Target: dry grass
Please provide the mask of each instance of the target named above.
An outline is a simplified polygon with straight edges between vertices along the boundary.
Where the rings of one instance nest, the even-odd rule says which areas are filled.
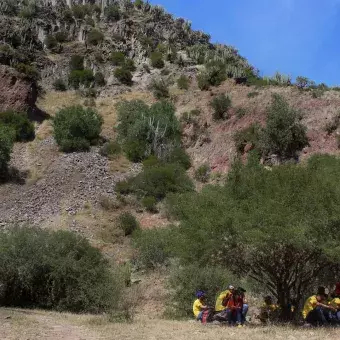
[[[169,340],[173,339],[180,340],[207,339],[222,340],[246,338],[254,340],[277,340],[281,339],[298,340],[319,340],[329,339],[336,340],[340,339],[340,331],[333,329],[309,329],[285,327],[245,327],[241,329],[221,327],[212,325],[204,326],[192,321],[174,321],[141,319],[133,323],[110,323],[108,318],[104,316],[78,315],[38,311],[31,311],[12,309],[0,309],[0,329],[1,339],[8,340],[25,340],[29,339],[40,340],[80,340],[119,339],[132,340],[137,339]]]

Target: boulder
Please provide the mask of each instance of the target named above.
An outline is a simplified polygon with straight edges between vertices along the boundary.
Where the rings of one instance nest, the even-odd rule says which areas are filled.
[[[27,79],[21,74],[14,69],[8,66],[4,65],[0,65],[0,112],[11,109],[21,111],[27,111],[33,108],[35,104],[37,97],[37,93],[36,84],[31,81]]]

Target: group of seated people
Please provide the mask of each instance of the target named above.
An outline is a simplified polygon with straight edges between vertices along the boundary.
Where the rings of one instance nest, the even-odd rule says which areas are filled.
[[[229,285],[227,289],[220,293],[216,301],[215,307],[214,309],[210,308],[206,305],[206,295],[204,291],[198,291],[196,294],[197,299],[194,301],[193,308],[193,312],[196,320],[201,321],[204,323],[211,321],[226,321],[231,325],[235,325],[239,327],[243,326],[245,322],[248,310],[248,306],[247,301],[245,295],[246,290],[241,287],[235,289],[235,286]]]
[[[216,301],[215,308],[211,308],[206,305],[206,295],[204,291],[199,291],[195,294],[197,298],[194,302],[193,307],[193,312],[196,319],[204,323],[212,321],[223,321],[227,322],[231,325],[241,327],[245,324],[248,307],[244,289],[240,287],[236,289],[230,284],[227,289],[220,293]],[[305,324],[315,326],[340,325],[340,281],[331,295],[327,295],[324,287],[319,287],[317,293],[308,298],[305,303],[302,312],[303,319]],[[272,296],[266,296],[260,310],[259,318],[262,323],[275,322],[279,320],[281,309],[279,305],[274,303]],[[294,302],[288,306],[292,316],[296,308]]]

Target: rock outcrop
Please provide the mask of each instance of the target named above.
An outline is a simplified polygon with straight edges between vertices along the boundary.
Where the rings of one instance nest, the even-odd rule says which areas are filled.
[[[31,81],[27,79],[21,74],[14,69],[8,66],[4,65],[0,65],[0,112],[11,109],[21,111],[26,111],[33,108],[35,104],[37,97],[37,92],[36,85]]]

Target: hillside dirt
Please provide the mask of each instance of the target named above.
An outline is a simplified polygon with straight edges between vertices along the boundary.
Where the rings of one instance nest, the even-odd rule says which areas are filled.
[[[335,329],[310,329],[268,326],[264,327],[245,327],[241,329],[231,328],[214,325],[204,326],[194,321],[175,321],[142,319],[132,323],[112,323],[104,316],[76,315],[32,310],[0,309],[0,329],[1,339],[8,340],[97,340],[112,339],[133,340],[137,339],[154,340],[188,340],[201,339],[222,340],[245,338],[256,340],[277,340],[281,339],[298,340],[313,340],[330,339],[335,340],[340,339],[340,333]]]

